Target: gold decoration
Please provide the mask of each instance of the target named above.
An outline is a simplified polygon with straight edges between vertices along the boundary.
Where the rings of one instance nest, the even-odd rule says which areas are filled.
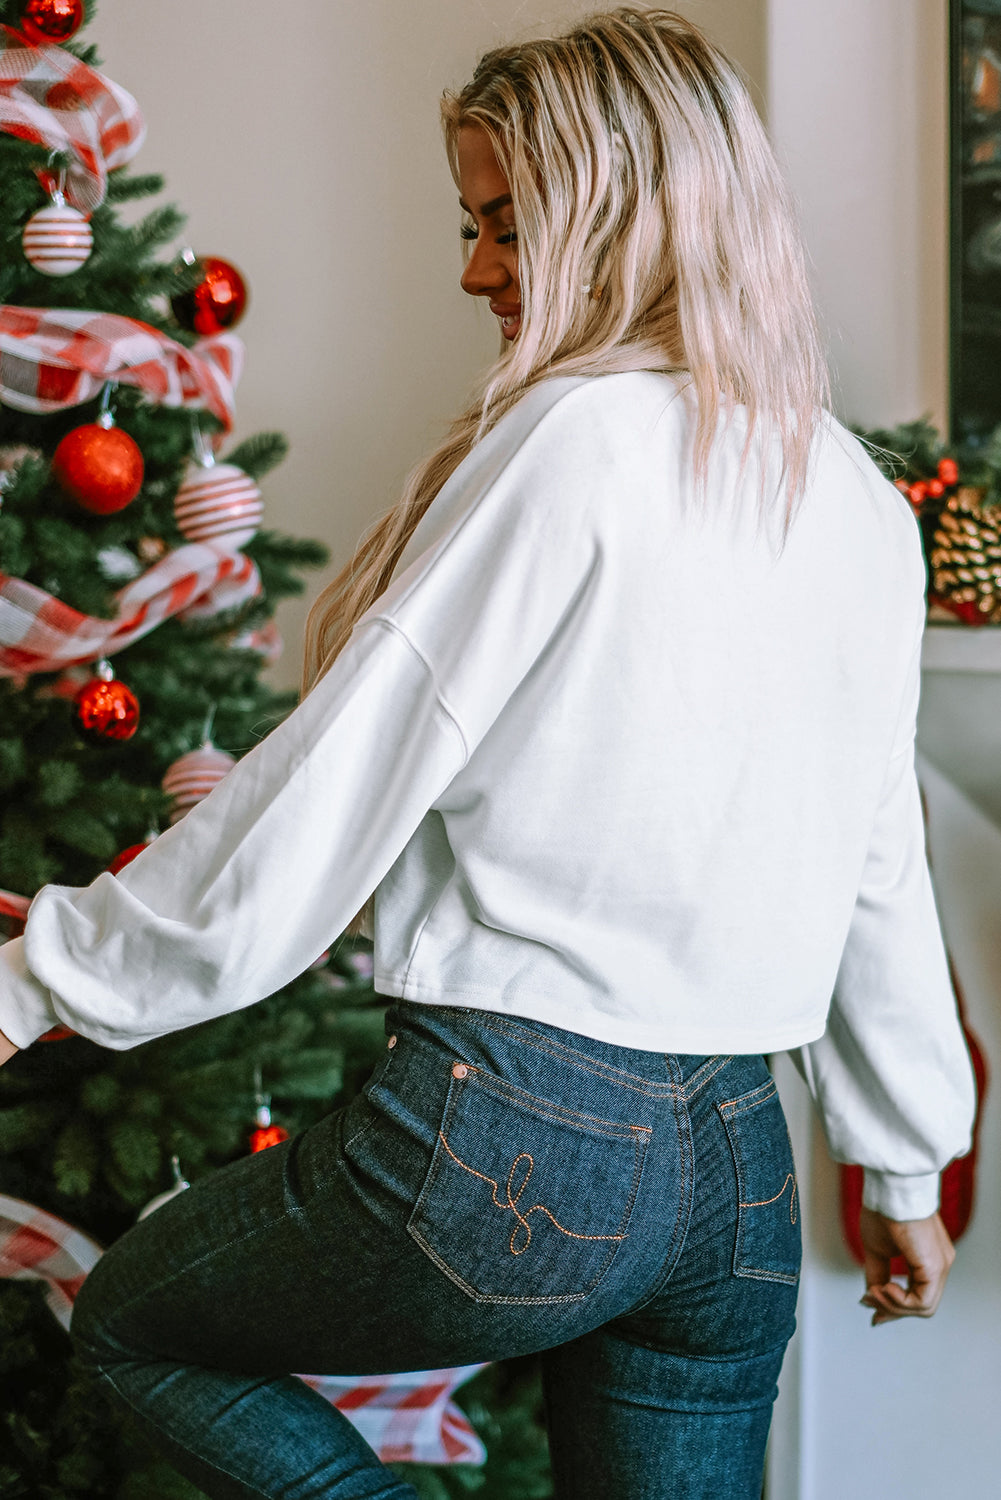
[[[136,543],[136,550],[141,561],[147,564],[151,564],[160,560],[165,554],[167,550],[167,544],[162,538],[153,536],[144,536]]]
[[[984,507],[985,488],[962,486],[945,502],[935,529],[930,556],[932,602],[941,605],[969,624],[1001,624],[1001,506]]]

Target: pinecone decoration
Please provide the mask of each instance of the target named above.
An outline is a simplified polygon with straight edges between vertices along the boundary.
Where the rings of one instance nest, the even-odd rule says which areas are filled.
[[[985,508],[982,503],[985,490],[970,486],[961,486],[944,504],[935,526],[930,554],[931,574],[931,602],[942,606],[968,624],[1001,623],[1001,507]]]

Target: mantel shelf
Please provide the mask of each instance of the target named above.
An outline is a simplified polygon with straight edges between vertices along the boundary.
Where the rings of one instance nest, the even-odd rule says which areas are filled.
[[[922,652],[922,668],[924,672],[991,673],[1001,674],[1001,626],[988,625],[976,627],[930,624],[925,631]]]

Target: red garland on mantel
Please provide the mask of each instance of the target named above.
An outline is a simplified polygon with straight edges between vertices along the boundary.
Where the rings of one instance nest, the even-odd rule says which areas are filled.
[[[961,1238],[971,1220],[975,1198],[975,1181],[982,1108],[988,1085],[988,1070],[985,1056],[977,1039],[966,1024],[963,1003],[954,968],[950,961],[950,972],[964,1035],[969,1050],[976,1082],[976,1106],[971,1149],[966,1155],[951,1162],[941,1173],[941,1200],[940,1213],[944,1226],[954,1242]],[[860,1227],[864,1174],[860,1166],[845,1165],[840,1168],[842,1225],[845,1239],[852,1256],[860,1265],[864,1264],[864,1250],[860,1233]],[[907,1265],[899,1256],[891,1262],[891,1275],[907,1276]]]

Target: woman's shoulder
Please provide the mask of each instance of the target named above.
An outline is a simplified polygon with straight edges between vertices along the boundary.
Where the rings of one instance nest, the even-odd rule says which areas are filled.
[[[687,384],[683,377],[651,370],[631,370],[599,374],[556,376],[543,379],[532,385],[501,421],[516,418],[511,427],[533,428],[543,422],[555,428],[596,423],[602,426],[628,427],[644,421],[652,414],[656,418],[672,406]]]

